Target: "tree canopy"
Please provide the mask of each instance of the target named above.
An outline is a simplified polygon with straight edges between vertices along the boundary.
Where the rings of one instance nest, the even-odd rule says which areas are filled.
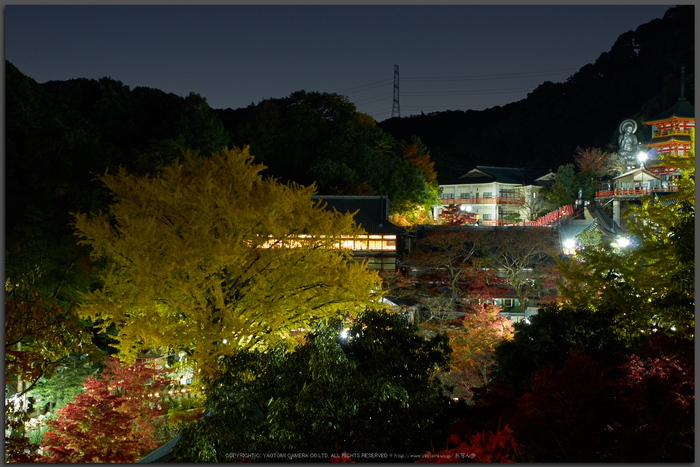
[[[306,338],[306,342],[290,353],[277,349],[243,352],[225,358],[225,370],[210,384],[206,412],[200,420],[185,428],[174,449],[175,459],[180,462],[224,462],[249,460],[278,462],[289,459],[246,456],[226,457],[227,453],[253,453],[263,456],[267,453],[331,454],[334,450],[367,453],[420,453],[429,449],[431,440],[442,442],[445,438],[444,430],[448,425],[447,409],[450,402],[447,389],[435,376],[435,371],[446,366],[449,347],[444,334],[427,339],[419,335],[415,326],[408,322],[406,315],[368,309],[350,323],[338,319],[318,324]],[[302,461],[316,460],[309,457],[296,459]]]
[[[57,412],[57,418],[48,422],[51,429],[44,436],[42,447],[45,453],[42,461],[54,463],[98,462],[134,462],[158,445],[155,429],[156,424],[161,423],[166,410],[166,403],[161,396],[167,387],[168,381],[165,370],[150,368],[140,363],[123,368],[115,357],[110,357],[105,360],[106,367],[98,379],[89,375],[83,383],[84,391]]]
[[[418,204],[429,210],[437,195],[437,185],[428,150],[417,137],[407,143],[396,139],[378,128],[371,117],[358,111],[347,97],[332,93],[298,91],[285,98],[267,99],[243,109],[217,111],[231,137],[232,143],[239,146],[250,145],[257,157],[268,166],[266,173],[287,181],[293,181],[304,184],[315,183],[321,194],[353,195],[374,193],[389,196],[391,213],[405,212],[409,217]]]
[[[205,374],[215,371],[218,357],[256,346],[276,345],[286,339],[291,329],[307,327],[311,319],[324,319],[341,314],[355,315],[359,307],[375,302],[379,295],[379,278],[363,264],[348,261],[350,252],[339,248],[341,236],[361,233],[350,215],[326,211],[321,204],[310,199],[316,188],[290,184],[285,185],[259,174],[264,166],[254,163],[248,149],[224,149],[208,158],[187,151],[182,162],[168,165],[153,176],[129,174],[124,168],[114,175],[107,172],[99,178],[116,197],[107,214],[75,214],[75,228],[83,243],[92,247],[92,257],[107,262],[101,277],[104,287],[86,294],[80,313],[85,317],[100,321],[102,330],[112,323],[119,331],[117,346],[126,360],[131,362],[143,349],[186,349]]]
[[[660,198],[647,195],[638,206],[630,206],[624,215],[628,218],[629,246],[622,246],[617,239],[607,239],[596,246],[584,248],[567,261],[558,260],[558,266],[565,280],[560,291],[565,300],[576,307],[587,308],[592,311],[612,307],[617,310],[617,322],[621,333],[631,340],[640,334],[660,331],[684,333],[692,337],[694,325],[694,258],[695,190],[694,175],[695,171],[694,132],[688,157],[668,155],[662,156],[665,163],[680,168],[682,177],[678,182],[678,191]]]
[[[626,346],[620,341],[615,331],[614,321],[612,312],[608,311],[594,314],[584,309],[575,309],[551,304],[539,309],[537,314],[530,317],[527,322],[516,323],[514,338],[508,341],[503,341],[495,348],[495,364],[494,378],[517,389],[529,389],[529,381],[532,374],[551,365],[557,370],[561,369],[573,350],[577,349],[595,358],[611,354],[617,351],[625,350]]]

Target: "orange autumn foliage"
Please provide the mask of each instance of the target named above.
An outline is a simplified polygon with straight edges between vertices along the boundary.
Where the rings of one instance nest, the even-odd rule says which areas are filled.
[[[437,173],[434,170],[434,162],[430,160],[430,154],[419,154],[420,149],[415,142],[409,146],[401,145],[403,156],[404,159],[410,162],[412,166],[422,173],[429,186],[431,186],[437,177]]]

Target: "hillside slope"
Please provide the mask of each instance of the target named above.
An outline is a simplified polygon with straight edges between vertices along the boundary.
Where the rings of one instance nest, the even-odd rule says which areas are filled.
[[[621,35],[609,51],[601,54],[595,63],[586,65],[562,83],[544,82],[522,101],[481,111],[449,111],[384,120],[377,125],[398,139],[408,139],[413,135],[419,136],[430,150],[439,179],[454,178],[478,164],[554,168],[572,162],[576,147],[595,147],[616,149],[617,130],[622,119],[633,118],[639,122],[672,106],[679,97],[681,84],[681,66],[685,66],[684,91],[690,102],[694,102],[694,5],[683,5],[669,9],[663,18],[652,21]],[[650,129],[642,124],[637,134],[641,141],[650,138]]]

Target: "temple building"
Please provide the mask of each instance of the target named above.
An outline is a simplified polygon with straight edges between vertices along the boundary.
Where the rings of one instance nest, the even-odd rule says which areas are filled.
[[[444,206],[456,204],[463,210],[475,214],[479,224],[495,226],[514,225],[506,220],[510,214],[518,214],[522,220],[531,220],[533,207],[533,202],[542,186],[551,186],[554,176],[552,169],[536,169],[484,166],[478,166],[456,179],[440,182],[440,205],[433,208],[433,215],[436,220]]]
[[[678,101],[674,106],[642,123],[652,127],[652,139],[648,142],[643,144],[644,147],[651,149],[650,153],[652,158],[643,165],[663,182],[672,182],[681,176],[676,169],[665,165],[658,157],[665,154],[673,154],[681,156],[686,156],[690,146],[690,130],[695,128],[694,106],[689,103],[684,94],[683,77],[681,83],[681,93]]]
[[[354,213],[354,220],[361,228],[365,230],[366,234],[343,238],[342,247],[352,250],[354,261],[367,261],[369,270],[388,271],[395,271],[397,267],[397,259],[405,252],[407,231],[389,222],[389,200],[387,196],[350,196],[328,195],[313,195],[311,200],[322,200],[327,210],[336,210],[342,213]]]

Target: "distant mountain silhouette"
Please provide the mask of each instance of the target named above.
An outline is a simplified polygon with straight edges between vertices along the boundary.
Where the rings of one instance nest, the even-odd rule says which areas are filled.
[[[577,147],[596,147],[615,150],[619,123],[630,117],[640,122],[671,107],[679,98],[681,83],[681,66],[685,66],[684,90],[689,102],[694,103],[694,5],[683,5],[670,8],[662,19],[656,19],[620,36],[609,51],[601,54],[594,64],[588,64],[562,83],[544,82],[523,100],[503,106],[480,111],[447,111],[415,116],[388,119],[379,123],[379,127],[396,138],[406,140],[416,134],[430,150],[439,180],[457,177],[477,165],[498,165],[524,167],[549,167],[555,170],[559,165],[572,162]],[[639,124],[638,136],[641,141],[651,139],[650,128]]]

